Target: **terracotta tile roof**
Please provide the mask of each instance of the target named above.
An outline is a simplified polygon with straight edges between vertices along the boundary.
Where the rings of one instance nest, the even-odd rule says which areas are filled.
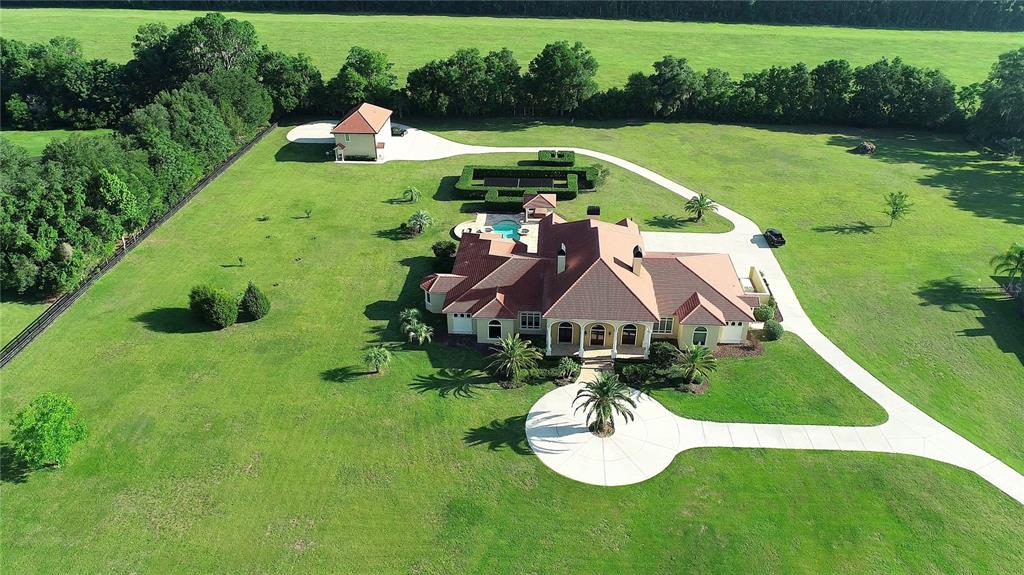
[[[420,288],[431,293],[446,293],[465,279],[465,276],[450,274],[439,274],[435,273],[427,276],[420,282]]]
[[[698,293],[694,292],[674,313],[681,323],[686,324],[713,325],[725,325],[726,321],[721,310]]]
[[[331,134],[378,134],[392,114],[391,110],[364,102],[351,110],[345,116],[332,130]]]
[[[556,194],[524,194],[524,207],[555,208],[557,203],[557,198]]]
[[[721,312],[721,321],[754,321],[750,304],[742,298],[744,293],[731,260],[727,254],[687,254],[654,252],[645,255],[644,267],[651,273],[659,307],[663,316],[676,315],[682,319],[688,313],[684,305],[696,293]],[[699,323],[690,319],[682,320],[685,324]]]

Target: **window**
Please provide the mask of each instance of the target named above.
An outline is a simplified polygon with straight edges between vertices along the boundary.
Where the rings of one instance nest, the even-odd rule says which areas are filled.
[[[533,330],[540,329],[541,321],[541,316],[540,312],[520,312],[520,329],[524,329]]]
[[[558,330],[558,343],[572,343],[573,335],[573,328],[572,324],[567,322],[559,323]]]
[[[672,329],[673,317],[666,317],[664,318],[660,318],[658,322],[655,324],[653,332],[660,334],[668,334],[672,333]]]
[[[622,345],[636,345],[637,335],[637,327],[632,324],[628,324],[623,327],[622,334]]]
[[[699,326],[694,329],[692,341],[693,345],[699,345],[703,346],[706,345],[707,337],[707,327]]]
[[[425,300],[428,305],[431,301],[431,295],[429,291],[426,291],[425,294]]]
[[[502,329],[501,322],[497,320],[491,320],[488,325],[488,337],[491,339],[501,339],[502,335]]]
[[[351,140],[351,135],[349,134],[344,134],[344,141],[346,142],[350,142]]]

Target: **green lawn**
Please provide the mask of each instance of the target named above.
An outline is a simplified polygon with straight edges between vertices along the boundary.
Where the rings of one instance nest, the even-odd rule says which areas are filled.
[[[466,160],[341,166],[317,161],[320,150],[285,146],[284,128],[266,139],[93,287],[65,316],[3,371],[2,413],[8,414],[42,391],[66,392],[78,401],[91,432],[64,470],[21,475],[3,458],[3,572],[167,572],[528,573],[712,571],[720,573],[1009,572],[1024,561],[1018,535],[1024,530],[1024,508],[968,471],[918,458],[878,454],[715,449],[684,452],[660,476],[638,485],[609,489],[580,484],[554,474],[529,453],[523,433],[524,416],[548,385],[503,391],[478,369],[486,362],[476,351],[434,343],[418,349],[397,344],[397,312],[421,301],[417,280],[432,267],[428,246],[466,216],[444,177],[457,175]],[[239,292],[250,278],[265,288],[274,305],[269,317],[212,332],[195,323],[185,306],[188,288],[204,281]],[[360,360],[365,344],[379,340],[391,342],[397,361],[385,376],[365,376]],[[432,211],[439,224],[420,239],[396,240],[391,230],[420,207]],[[616,172],[600,195],[602,205],[621,210],[615,200],[644,185]],[[799,365],[784,343],[770,350],[766,366],[783,361],[814,374],[817,364]],[[387,203],[409,184],[427,192],[417,205]],[[667,209],[677,209],[682,201],[647,188]],[[514,161],[519,155],[473,157],[482,164]],[[758,385],[742,371],[735,369],[736,385]]]
[[[1021,46],[1020,33],[882,30],[829,27],[814,27],[564,19],[530,19],[381,15],[354,16],[305,14],[225,13],[252,22],[264,43],[275,49],[307,53],[325,74],[334,76],[352,44],[386,51],[395,63],[395,71],[403,78],[410,70],[436,58],[446,57],[459,47],[477,47],[484,51],[506,47],[512,49],[524,68],[545,44],[558,40],[581,41],[590,48],[600,63],[597,79],[602,86],[622,85],[630,73],[649,70],[652,63],[667,54],[688,58],[695,68],[718,67],[736,75],[774,65],[789,65],[802,61],[812,66],[829,59],[843,58],[858,66],[881,58],[899,56],[909,63],[942,69],[957,85],[983,80],[999,54]],[[161,21],[173,26],[205,13],[200,11],[96,9],[32,9],[0,10],[4,36],[27,41],[44,41],[55,35],[68,35],[81,39],[86,56],[122,62],[131,58],[131,40],[140,24]]]
[[[47,308],[48,304],[35,301],[17,299],[9,300],[3,299],[0,303],[0,346],[5,344],[16,336]]]
[[[59,129],[51,130],[40,130],[36,131],[26,130],[18,130],[14,131],[6,130],[0,132],[0,137],[6,138],[13,143],[27,149],[30,155],[36,156],[41,155],[45,147],[51,140],[59,138],[65,139],[73,134],[92,135],[105,133],[109,133],[113,130],[100,128],[92,130],[63,130]]]
[[[684,417],[712,421],[735,421],[755,423],[815,424],[822,425],[873,425],[885,422],[888,417],[882,408],[852,385],[814,352],[796,334],[786,334],[782,340],[765,343],[764,355],[753,357],[731,357],[719,358],[717,370],[713,373],[708,391],[701,396],[681,392],[673,387],[656,387],[648,391],[670,410]]]
[[[514,146],[539,141],[579,146],[620,155],[714,198],[764,226],[781,227],[790,243],[776,252],[803,305],[818,327],[847,353],[902,396],[1018,470],[1024,471],[1024,399],[1019,382],[1024,381],[1024,331],[1010,301],[1003,297],[987,261],[1021,237],[1024,224],[1024,165],[984,158],[955,136],[897,132],[683,124],[546,126],[502,123],[432,125],[442,136],[469,143]],[[907,220],[890,227],[881,212],[884,193],[905,190],[915,205]],[[854,156],[845,151],[867,136],[879,146],[874,157]]]

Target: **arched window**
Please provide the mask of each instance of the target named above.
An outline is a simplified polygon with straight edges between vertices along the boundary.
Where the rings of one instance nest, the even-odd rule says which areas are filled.
[[[488,337],[491,339],[500,339],[502,336],[502,329],[501,322],[497,320],[491,320],[488,325]]]
[[[636,326],[632,324],[628,324],[623,327],[622,332],[622,336],[621,341],[622,345],[636,345],[638,331]]]
[[[558,325],[558,336],[557,341],[560,343],[572,343],[573,335],[573,325],[567,322],[563,322]]]
[[[707,337],[707,327],[699,326],[694,329],[692,341],[693,345],[699,345],[703,346],[706,345]]]
[[[591,327],[590,336],[590,345],[598,345],[603,346],[605,342],[605,330],[604,326],[598,324]]]

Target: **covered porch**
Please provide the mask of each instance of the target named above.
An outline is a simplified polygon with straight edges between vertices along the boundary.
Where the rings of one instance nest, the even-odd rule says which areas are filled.
[[[598,321],[584,320],[547,320],[545,355],[557,357],[568,356],[583,358],[646,358],[650,346],[653,322]]]

